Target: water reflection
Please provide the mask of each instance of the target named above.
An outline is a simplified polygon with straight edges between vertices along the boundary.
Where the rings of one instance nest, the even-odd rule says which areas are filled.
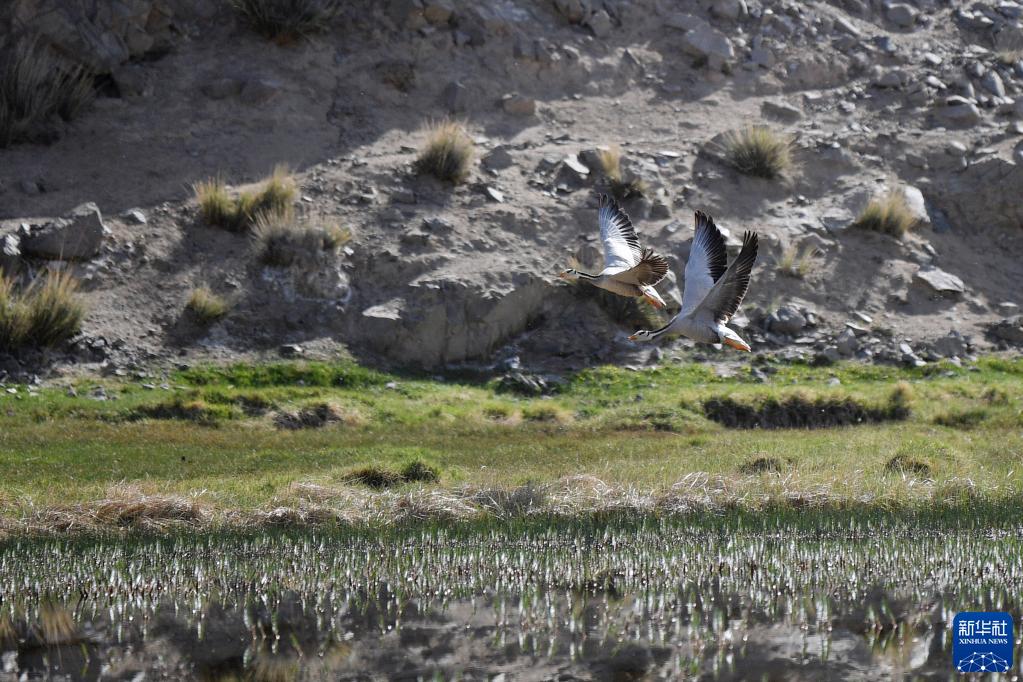
[[[384,588],[372,597],[347,600],[338,607],[308,602],[296,593],[283,593],[272,601],[252,598],[241,604],[226,604],[215,597],[200,605],[164,600],[147,611],[112,609],[91,613],[89,608],[46,604],[32,617],[2,621],[3,680],[52,678],[80,680],[153,678],[287,682],[302,680],[489,680],[503,673],[506,679],[611,680],[668,679],[746,679],[793,680],[901,678],[905,673],[946,675],[952,667],[943,624],[931,622],[945,612],[942,604],[921,605],[890,627],[878,627],[861,618],[862,613],[832,604],[818,613],[798,608],[787,614],[768,614],[744,608],[726,594],[694,603],[686,592],[617,595],[598,591],[551,591],[515,598],[496,596],[450,600],[401,600]]]
[[[542,524],[452,533],[437,528],[387,533],[212,537],[82,543],[12,543],[0,548],[0,682],[28,679],[105,680],[175,679],[279,681],[316,680],[807,680],[949,678],[952,670],[948,624],[957,610],[1009,610],[1019,620],[1023,578],[1023,536],[1015,529],[958,532],[822,530],[766,532],[645,523],[556,528]]]

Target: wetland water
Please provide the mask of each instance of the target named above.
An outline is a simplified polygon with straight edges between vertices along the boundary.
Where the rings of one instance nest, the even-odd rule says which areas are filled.
[[[1023,576],[1023,537],[1018,526],[974,520],[819,517],[812,513],[773,521],[734,516],[698,520],[606,517],[581,521],[540,520],[348,531],[77,541],[11,541],[0,547],[0,681],[28,679],[378,680],[520,680],[758,679],[953,679],[950,622],[959,610],[1009,610],[1019,624]]]

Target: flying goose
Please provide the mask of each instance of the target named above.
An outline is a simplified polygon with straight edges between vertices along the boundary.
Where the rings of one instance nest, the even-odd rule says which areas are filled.
[[[750,347],[736,332],[726,326],[747,292],[758,246],[758,235],[754,232],[745,232],[739,255],[726,267],[726,251],[724,238],[711,217],[698,210],[695,214],[695,233],[685,271],[685,285],[681,310],[668,324],[657,330],[640,330],[628,338],[634,341],[651,341],[665,334],[680,334],[698,342],[723,344],[749,353]]]
[[[604,194],[599,197],[598,214],[601,238],[604,248],[605,268],[596,275],[584,273],[572,268],[563,271],[558,275],[563,279],[574,281],[580,278],[595,286],[619,295],[630,297],[643,297],[656,308],[664,308],[666,304],[653,287],[667,275],[668,265],[665,259],[650,249],[641,249],[636,232],[628,216],[622,210],[617,201]]]

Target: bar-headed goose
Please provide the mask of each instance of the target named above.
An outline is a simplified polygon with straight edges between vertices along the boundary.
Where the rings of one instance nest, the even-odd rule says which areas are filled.
[[[748,289],[758,246],[758,234],[746,231],[739,255],[726,267],[725,239],[710,216],[698,211],[695,215],[695,234],[685,270],[685,285],[681,310],[668,324],[657,330],[640,330],[628,338],[635,341],[650,341],[666,334],[680,334],[698,342],[721,343],[749,353],[750,347],[740,336],[726,325],[736,311]]]
[[[595,286],[619,295],[630,297],[643,297],[656,308],[664,308],[666,304],[654,288],[668,273],[668,265],[665,259],[650,249],[641,249],[635,229],[629,218],[614,199],[602,194],[599,199],[598,214],[601,239],[603,243],[605,259],[605,268],[599,274],[589,274],[570,268],[560,273],[559,277],[572,281],[581,279]]]

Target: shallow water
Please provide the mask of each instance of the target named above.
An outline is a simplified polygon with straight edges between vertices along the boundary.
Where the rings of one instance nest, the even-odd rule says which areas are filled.
[[[755,679],[953,679],[948,624],[957,610],[1009,610],[1019,623],[1023,578],[1023,536],[1016,527],[956,528],[885,523],[811,528],[804,524],[749,528],[740,523],[613,520],[574,524],[538,522],[360,532],[80,542],[17,542],[0,549],[0,679],[134,679],[138,673],[173,679],[332,680],[488,680],[503,673],[506,680]]]

